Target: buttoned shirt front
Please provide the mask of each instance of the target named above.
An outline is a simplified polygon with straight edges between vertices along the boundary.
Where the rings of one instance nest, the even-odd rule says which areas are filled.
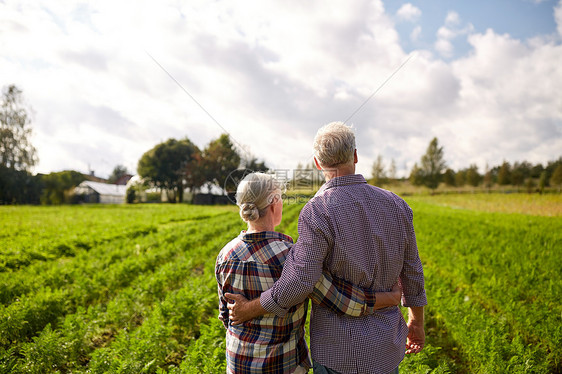
[[[298,226],[299,238],[288,255],[281,275],[272,288],[261,294],[260,301],[264,309],[282,316],[288,308],[303,301],[312,290],[324,270],[337,277],[362,287],[378,291],[388,291],[398,279],[403,289],[402,306],[423,306],[427,304],[424,286],[423,271],[417,248],[413,224],[413,213],[405,201],[393,193],[368,184],[360,174],[335,177],[328,181],[306,205],[301,212]],[[340,315],[320,305],[313,304],[310,325],[312,359],[341,373],[387,373],[396,368],[404,356],[408,328],[398,307],[385,308],[370,315],[355,317]]]

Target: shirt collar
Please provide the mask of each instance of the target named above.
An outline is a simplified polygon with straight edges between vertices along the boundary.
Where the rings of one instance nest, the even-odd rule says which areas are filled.
[[[325,191],[331,188],[355,184],[365,184],[367,183],[364,177],[360,174],[352,174],[348,175],[337,177],[331,179],[322,186],[319,190],[316,195],[322,194]]]
[[[247,233],[246,230],[242,230],[239,236],[239,239],[248,242],[255,242],[270,239],[274,239],[278,240],[287,241],[293,243],[293,239],[289,236],[278,232],[272,231],[265,231],[253,233]]]

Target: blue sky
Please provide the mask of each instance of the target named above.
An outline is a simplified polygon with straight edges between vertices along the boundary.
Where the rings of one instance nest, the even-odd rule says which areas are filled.
[[[472,23],[477,31],[483,32],[488,28],[492,28],[499,33],[508,33],[516,38],[525,38],[556,32],[556,24],[552,10],[557,1],[551,0],[538,2],[527,0],[495,0],[491,1],[481,0],[474,0],[469,2],[462,0],[431,0],[427,1],[413,0],[408,2],[402,1],[384,1],[385,7],[389,13],[393,14],[405,4],[409,3],[418,8],[422,11],[421,24],[428,31],[427,35],[433,36],[441,26],[448,12],[453,11],[457,12],[464,21]]]
[[[518,0],[495,0],[491,1],[479,0],[472,1],[452,0],[439,0],[419,1],[408,2],[398,1],[383,1],[387,12],[394,15],[397,30],[400,36],[401,44],[405,50],[409,52],[418,49],[429,49],[433,48],[438,30],[442,27],[447,16],[451,11],[459,15],[459,23],[456,29],[465,29],[469,26],[472,26],[471,32],[483,33],[488,29],[492,29],[499,34],[508,34],[514,38],[523,40],[534,37],[556,33],[556,23],[552,10],[557,1],[551,0],[544,1]],[[455,52],[454,56],[458,57],[470,52],[471,48],[467,40],[460,35],[454,39]],[[397,13],[407,3],[420,10],[420,15],[411,20],[401,19]],[[411,40],[411,34],[417,26],[421,27],[419,39],[415,42]]]
[[[186,1],[72,1],[64,2],[0,0],[0,87],[16,83],[33,109],[33,140],[41,160],[34,170],[42,173],[70,169],[107,176],[118,163],[134,171],[141,155],[162,140],[187,136],[201,148],[227,130],[244,152],[264,160],[273,168],[286,170],[311,160],[311,144],[316,129],[328,122],[348,119],[405,60],[409,61],[349,121],[356,129],[359,158],[358,171],[368,176],[373,162],[380,154],[387,165],[394,159],[400,175],[407,175],[434,136],[443,145],[448,166],[456,170],[476,164],[481,172],[506,160],[545,163],[562,155],[562,1],[383,1],[379,0],[287,2],[266,0],[255,3],[198,0]]]

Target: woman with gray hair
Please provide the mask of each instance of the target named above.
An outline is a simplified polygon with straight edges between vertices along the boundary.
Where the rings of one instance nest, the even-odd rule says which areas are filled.
[[[280,277],[285,260],[289,256],[293,241],[291,237],[275,231],[275,227],[281,223],[283,208],[283,185],[271,175],[262,173],[253,173],[246,176],[237,187],[236,200],[240,210],[240,216],[248,225],[248,229],[243,231],[221,250],[217,258],[215,271],[218,284],[220,319],[227,330],[226,337],[227,373],[306,373],[311,366],[304,328],[307,312],[308,302],[303,302],[288,309],[283,317],[272,314],[266,314],[256,319],[237,325],[231,323],[229,316],[228,294],[240,294],[249,299],[257,298]],[[382,306],[376,302],[376,297],[382,294],[363,289],[325,273],[315,286],[313,293],[309,296],[312,301],[341,315],[359,316],[372,313]],[[384,296],[399,302],[400,292],[397,288]]]

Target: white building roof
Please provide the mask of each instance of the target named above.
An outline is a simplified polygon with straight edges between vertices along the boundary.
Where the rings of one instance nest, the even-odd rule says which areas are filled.
[[[93,190],[101,195],[117,196],[124,197],[126,194],[126,185],[119,185],[102,183],[90,181],[84,181],[77,187],[89,187],[93,189]]]

